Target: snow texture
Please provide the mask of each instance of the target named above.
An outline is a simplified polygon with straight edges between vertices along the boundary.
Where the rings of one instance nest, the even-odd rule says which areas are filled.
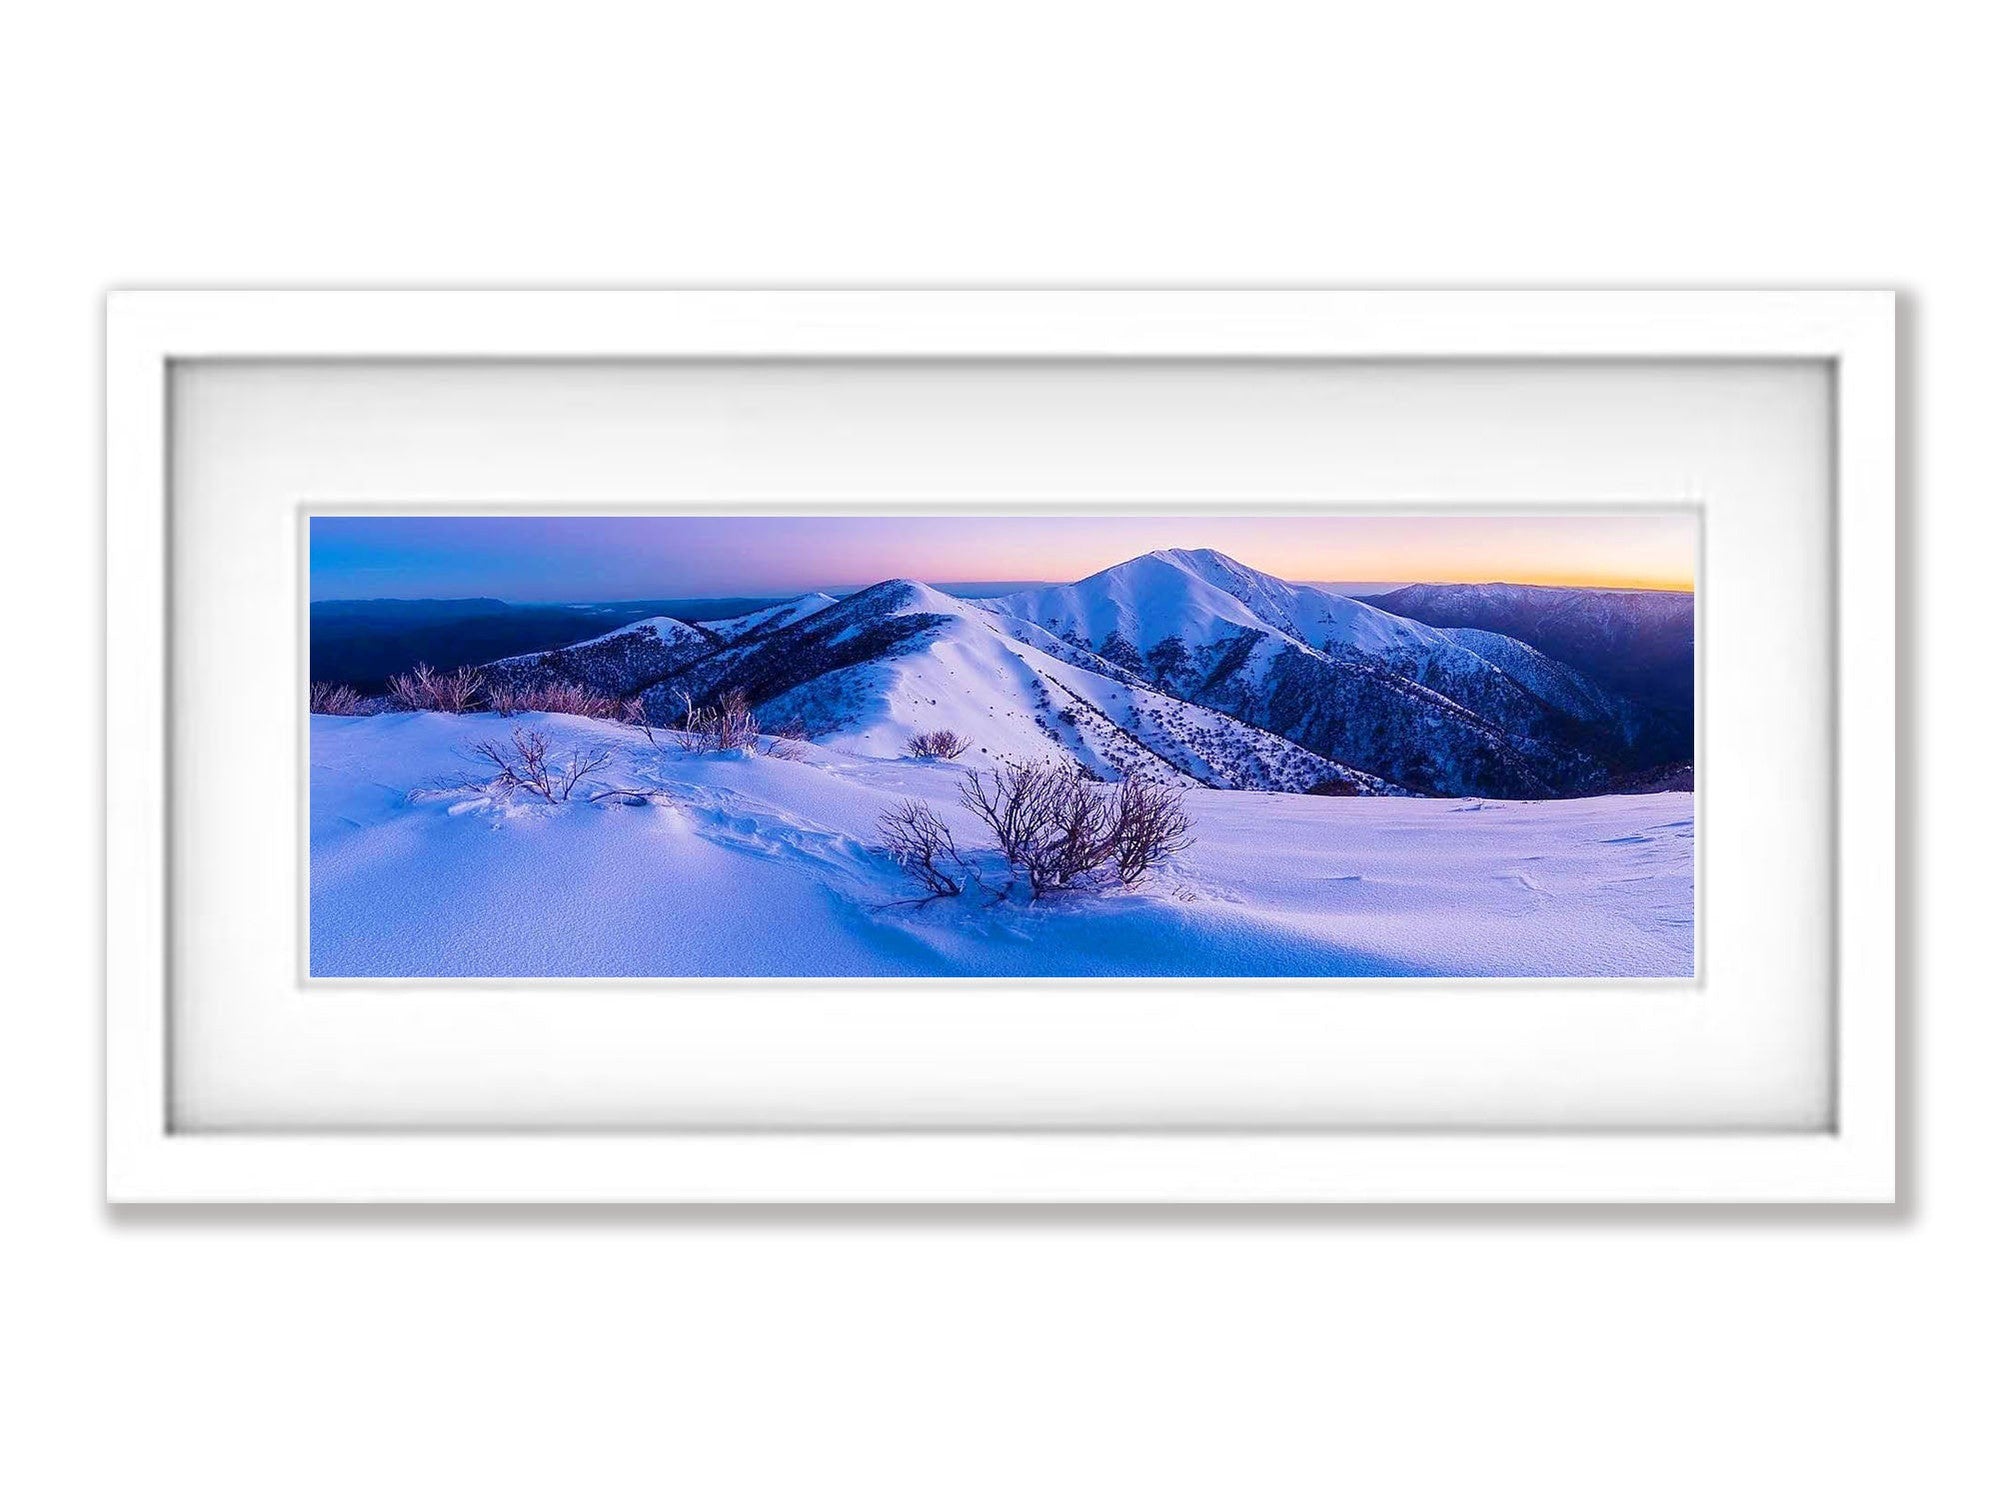
[[[1291,583],[1247,567],[1219,551],[1153,551],[1069,585],[1028,591],[988,601],[985,607],[1100,658],[1173,694],[1270,732],[1329,759],[1423,793],[1533,796],[1585,794],[1607,788],[1639,721],[1578,673],[1520,641],[1482,631],[1442,630],[1313,585]]]
[[[908,797],[926,801],[970,852],[986,843],[956,797],[965,766],[902,758],[862,724],[835,745],[805,745],[797,761],[655,748],[626,725],[556,715],[413,714],[311,719],[311,970],[314,976],[902,976],[1103,975],[1692,976],[1694,801],[1688,792],[1542,802],[1330,796],[1188,787],[1196,843],[1141,887],[1025,903],[990,853],[971,854],[978,879],[963,897],[911,905],[918,892],[876,845],[875,818]],[[479,775],[467,747],[517,728],[544,733],[558,756],[601,747],[612,759],[572,800],[555,806],[449,789]],[[938,649],[899,669],[893,693],[948,692],[951,672],[1011,672],[1019,683],[1077,681],[1079,668],[1041,658],[995,629],[979,635],[963,605]],[[1055,751],[1038,729],[1013,722],[1008,742]],[[922,616],[938,606],[926,590],[894,601]],[[866,630],[881,619],[856,616],[839,627]],[[1109,718],[1127,705],[1091,702]]]
[[[1229,789],[1545,797],[1613,793],[1667,764],[1690,763],[1691,688],[1664,683],[1645,704],[1618,696],[1583,668],[1549,656],[1520,637],[1477,626],[1439,628],[1309,584],[1288,583],[1211,550],[1160,550],[1073,582],[971,603],[910,579],[890,579],[838,601],[819,593],[699,627],[659,618],[555,651],[489,663],[487,679],[512,688],[571,681],[617,699],[638,695],[656,724],[740,691],[765,721],[864,756],[894,756],[917,734],[949,729],[967,737],[984,760],[1059,752],[1089,775],[1113,780],[1139,772]],[[1500,600],[1559,634],[1594,631],[1612,657],[1634,631],[1665,648],[1691,650],[1691,612],[1622,596],[1551,590]],[[1454,607],[1490,606],[1480,592]]]

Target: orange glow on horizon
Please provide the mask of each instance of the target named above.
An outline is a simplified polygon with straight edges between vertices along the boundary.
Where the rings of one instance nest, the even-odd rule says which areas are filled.
[[[968,583],[1002,580],[1044,583],[1074,582],[1158,549],[1217,550],[1256,570],[1299,583],[1510,583],[1538,586],[1693,592],[1696,584],[1699,521],[1692,511],[1656,513],[1499,516],[1392,515],[1015,518],[982,516],[953,520],[918,516],[901,523],[890,547],[864,554],[873,576],[842,577],[842,586],[862,587],[890,576]],[[887,572],[880,566],[891,554],[902,564]],[[847,550],[836,544],[825,552],[828,559]]]
[[[1495,583],[1530,586],[1690,593],[1696,591],[1693,579],[1680,580],[1575,573],[1492,576],[1469,574],[1458,575],[1441,573],[1408,581],[1417,582],[1457,584]],[[1313,579],[1299,579],[1304,582],[1321,581]]]
[[[1696,510],[1438,514],[1001,514],[997,513],[314,518],[313,597],[498,597],[520,602],[689,597],[788,597],[814,590],[847,591],[897,577],[937,584],[1070,583],[1154,551],[1212,549],[1280,579],[1337,586],[1503,582],[1529,585],[1692,592],[1697,581],[1700,523]]]
[[[962,535],[925,537],[920,522],[898,539],[897,553],[909,567],[840,579],[837,587],[861,589],[890,576],[969,583],[1004,580],[1060,585],[1094,575],[1157,549],[1217,550],[1252,568],[1295,583],[1488,583],[1692,593],[1696,587],[1697,520],[1692,515],[1501,518],[1415,517],[1203,518],[1184,522],[1066,521],[1056,524],[982,517],[971,523],[989,530],[972,561],[967,558]]]

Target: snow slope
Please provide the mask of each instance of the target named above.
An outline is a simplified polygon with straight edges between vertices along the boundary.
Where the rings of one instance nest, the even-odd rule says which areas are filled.
[[[1463,627],[1441,631],[1452,641],[1471,652],[1549,705],[1582,721],[1610,719],[1617,710],[1610,696],[1580,673],[1509,636],[1490,631]]]
[[[970,849],[983,842],[956,800],[961,768],[808,746],[799,762],[655,750],[624,725],[558,716],[397,715],[311,719],[311,971],[316,976],[1618,975],[1691,977],[1693,969],[1693,805],[1688,793],[1537,803],[1341,798],[1190,789],[1196,844],[1144,888],[1026,904],[984,893],[912,907],[909,881],[873,847],[875,818],[905,797],[926,800]],[[601,745],[614,759],[590,784],[645,790],[647,800],[502,807],[475,793],[407,794],[467,777],[466,745],[516,727],[543,731],[558,750]],[[1005,882],[991,856],[977,856],[990,892]]]
[[[1169,549],[1136,557],[1077,582],[972,602],[909,579],[891,579],[839,600],[817,593],[702,627],[656,618],[565,649],[491,663],[484,671],[497,686],[574,680],[617,698],[640,695],[656,724],[740,691],[765,722],[865,756],[895,755],[916,733],[951,729],[987,760],[1043,754],[1051,744],[1097,777],[1147,773],[1229,788],[1299,791],[1330,783],[1348,790],[1535,797],[1602,793],[1667,761],[1684,762],[1678,718],[1661,720],[1517,638],[1478,628],[1436,628],[1314,585],[1288,583],[1212,550]]]
[[[735,642],[753,635],[773,630],[807,617],[838,602],[831,595],[815,592],[752,613],[719,620],[704,621],[703,628],[722,642]]]
[[[1617,710],[1575,672],[1521,644],[1492,637],[1464,638],[1313,585],[1300,585],[1254,570],[1215,550],[1154,551],[1065,586],[1032,590],[989,601],[987,607],[1008,618],[1033,622],[1074,649],[1096,652],[1179,696],[1298,743],[1306,749],[1416,789],[1437,794],[1575,795],[1605,777],[1596,759]],[[1177,661],[1159,653],[1181,647]]]
[[[1071,585],[1025,592],[987,602],[997,612],[1038,623],[1047,632],[1100,649],[1113,631],[1145,652],[1167,635],[1178,635],[1204,667],[1213,665],[1212,645],[1236,643],[1245,631],[1268,636],[1334,660],[1361,656],[1481,712],[1520,717],[1516,688],[1582,718],[1605,715],[1603,695],[1574,672],[1522,643],[1490,632],[1437,629],[1315,585],[1295,584],[1248,567],[1219,551],[1171,549],[1133,559]]]
[[[715,641],[708,632],[670,617],[660,616],[638,621],[601,636],[549,651],[505,658],[487,664],[480,671],[492,685],[522,687],[549,680],[572,681],[613,696],[625,696],[715,649]]]
[[[1378,655],[1394,651],[1450,650],[1450,639],[1428,626],[1379,610],[1364,602],[1307,584],[1294,584],[1250,568],[1216,550],[1169,549],[1137,557],[1072,584],[1021,592],[985,602],[994,610],[1038,623],[1053,633],[1101,643],[1114,631],[1145,653],[1167,635],[1177,635],[1192,650],[1230,639],[1244,630],[1278,633],[1297,643],[1322,650],[1342,646]]]
[[[912,580],[891,580],[817,611],[797,623],[697,661],[646,696],[657,721],[671,720],[682,692],[699,701],[739,688],[750,697],[767,725],[799,724],[817,743],[873,757],[901,756],[913,734],[950,729],[970,742],[969,759],[983,763],[1066,754],[1096,777],[1114,780],[1133,773],[1233,787],[1303,790],[1330,780],[1370,795],[1390,788],[1335,761],[1217,712],[1158,693],[1130,674],[1039,629]]]
[[[1378,607],[1443,628],[1471,628],[1502,633],[1587,674],[1616,691],[1659,697],[1668,703],[1691,696],[1695,669],[1695,595],[1689,592],[1581,588],[1503,583],[1410,585],[1373,598]]]
[[[1377,655],[1398,651],[1432,652],[1449,646],[1447,639],[1428,627],[1380,610],[1365,602],[1309,584],[1295,584],[1251,568],[1214,549],[1173,549],[1150,554],[1168,561],[1242,603],[1263,624],[1305,644],[1325,650],[1343,646]]]
[[[1244,630],[1266,629],[1267,625],[1250,607],[1175,560],[1175,554],[1156,552],[1124,562],[1074,583],[1026,591],[982,601],[984,607],[1034,623],[1055,634],[1101,645],[1115,632],[1144,654],[1169,635],[1178,635],[1191,650],[1227,641]]]

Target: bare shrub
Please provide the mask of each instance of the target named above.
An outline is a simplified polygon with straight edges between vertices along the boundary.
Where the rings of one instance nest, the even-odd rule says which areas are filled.
[[[561,766],[553,762],[547,738],[538,732],[517,727],[512,732],[510,744],[487,739],[470,746],[469,753],[493,772],[480,788],[505,800],[524,793],[553,805],[569,801],[583,779],[608,764],[611,757],[609,750],[574,751]]]
[[[603,768],[609,763],[611,756],[608,750],[578,751],[572,754],[567,764],[555,778],[558,801],[568,801],[583,778]]]
[[[504,717],[525,712],[563,713],[595,718],[610,719],[620,716],[620,705],[612,698],[574,682],[551,681],[520,688],[506,687],[491,690],[488,694],[489,705]]]
[[[1115,809],[1112,798],[1082,776],[1073,772],[1064,775],[1055,800],[1051,835],[1032,846],[1025,870],[1035,896],[1073,885],[1079,879],[1102,867],[1115,852]]]
[[[681,749],[699,754],[730,750],[764,754],[782,760],[802,760],[809,738],[801,721],[794,719],[774,728],[764,729],[742,690],[733,690],[716,705],[697,707],[688,694],[682,692],[683,713],[680,725],[670,728],[654,719],[641,694],[623,702],[619,715],[623,721],[638,728],[653,748],[660,747],[660,734],[669,733]]]
[[[989,827],[1004,859],[1017,868],[1025,864],[1032,846],[1047,835],[1057,815],[1056,806],[1063,772],[1047,762],[1003,761],[993,772],[968,771],[960,792],[961,804]]]
[[[763,751],[772,758],[788,761],[799,761],[805,759],[805,747],[812,741],[803,721],[793,717],[782,724],[766,728],[767,742]]]
[[[1193,845],[1191,816],[1185,810],[1185,791],[1156,781],[1128,778],[1118,786],[1114,799],[1112,856],[1119,880],[1127,886],[1138,882],[1168,858],[1184,852]]]
[[[323,682],[312,682],[309,691],[309,713],[337,716],[365,716],[369,711],[366,700],[350,685]]]
[[[622,712],[623,721],[640,729],[650,746],[658,748],[657,732],[660,726],[654,723],[644,703],[643,695],[630,697],[623,705]]]
[[[912,757],[955,760],[971,747],[971,740],[949,729],[937,729],[916,734],[907,741],[906,750]]]
[[[472,667],[466,665],[451,673],[440,673],[425,663],[419,663],[412,671],[394,676],[389,681],[389,697],[396,706],[405,711],[433,711],[460,714],[472,711],[485,686],[482,676]]]
[[[713,729],[718,748],[723,750],[742,749],[754,751],[757,747],[759,720],[751,710],[746,695],[739,688],[727,694],[719,706],[711,710]]]
[[[1075,770],[1043,762],[1005,762],[988,777],[977,771],[968,772],[961,790],[961,803],[991,829],[1004,859],[1029,885],[1033,899],[1069,886],[1110,859],[1114,847],[1112,810],[1106,795]]]
[[[684,717],[682,726],[675,731],[683,749],[699,753],[739,750],[754,753],[758,748],[759,722],[743,690],[737,689],[728,693],[719,704],[697,708],[690,697],[683,693]]]
[[[877,824],[886,850],[902,869],[927,889],[932,897],[956,896],[963,892],[965,863],[948,828],[924,802],[911,800],[880,816]]]
[[[1113,787],[1101,786],[1078,769],[1041,762],[1005,762],[993,773],[967,772],[960,801],[992,831],[1000,852],[1019,877],[1027,880],[1032,898],[1075,887],[1108,865],[1123,884],[1135,884],[1164,860],[1193,846],[1183,792],[1159,783],[1130,778]]]

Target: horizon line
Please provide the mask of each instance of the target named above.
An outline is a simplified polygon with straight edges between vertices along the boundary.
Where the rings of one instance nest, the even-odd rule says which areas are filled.
[[[955,580],[933,583],[920,578],[897,575],[862,583],[837,583],[773,593],[769,592],[720,589],[709,592],[593,598],[571,597],[526,600],[487,593],[399,595],[395,594],[343,595],[309,598],[308,603],[463,602],[486,599],[513,607],[634,604],[639,603],[697,601],[784,601],[820,592],[842,598],[891,582],[916,582],[948,593],[949,589],[1016,585],[1016,591],[1068,586],[1083,580]],[[1458,578],[1437,577],[1405,580],[1349,580],[1283,579],[1301,586],[1335,589],[1359,587],[1389,591],[1418,586],[1472,587],[1501,586],[1581,591],[1695,594],[1697,584],[1656,581],[1547,581],[1535,579],[1482,577]]]
[[[312,516],[310,592],[318,596],[514,596],[548,602],[721,595],[778,599],[817,589],[840,594],[891,579],[917,580],[970,597],[1067,584],[1149,557],[1211,554],[1257,572],[1358,597],[1415,582],[1689,593],[1701,574],[1698,519],[1692,516],[1327,517],[1287,522],[1252,517],[1188,523],[1180,518],[846,517],[352,517]]]

